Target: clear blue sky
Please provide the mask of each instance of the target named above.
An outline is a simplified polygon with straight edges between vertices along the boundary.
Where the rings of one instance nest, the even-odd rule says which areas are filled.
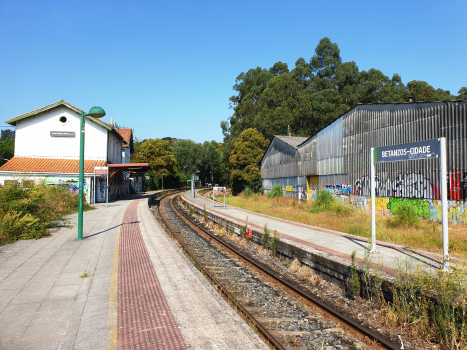
[[[446,89],[457,95],[458,90],[467,84],[467,29],[465,20],[467,1],[252,1],[180,1],[56,0],[0,0],[0,129],[5,120],[63,99],[84,110],[98,104],[107,111],[106,121],[113,117],[116,122],[134,128],[138,138],[177,137],[202,142],[206,140],[223,141],[219,123],[230,116],[229,101],[237,74],[258,66],[269,69],[276,61],[286,62],[291,70],[299,57],[311,58],[320,39],[326,36],[339,45],[343,61],[355,61],[360,70],[379,69],[388,76],[398,72],[405,84],[412,80],[424,80],[436,88]]]

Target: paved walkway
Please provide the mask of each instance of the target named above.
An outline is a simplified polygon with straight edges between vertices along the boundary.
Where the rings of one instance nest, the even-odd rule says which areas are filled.
[[[215,291],[160,228],[147,207],[147,199],[140,196],[110,203],[108,207],[103,204],[97,204],[98,209],[84,213],[84,232],[85,240],[77,241],[77,214],[69,216],[70,226],[55,229],[51,237],[36,240],[20,241],[14,244],[0,246],[0,349],[168,349],[233,349],[237,348],[260,349],[267,348],[253,332]]]
[[[367,239],[334,231],[277,218],[230,206],[223,207],[223,203],[216,203],[214,209],[212,200],[197,195],[194,199],[191,190],[184,193],[184,199],[202,208],[205,204],[207,210],[230,219],[245,223],[248,217],[248,225],[262,231],[265,223],[271,231],[276,230],[281,233],[282,238],[293,244],[309,249],[321,251],[322,253],[350,260],[350,256],[355,250],[359,261],[362,261],[370,246]],[[428,269],[435,269],[442,268],[441,256],[426,252],[414,251],[404,247],[377,241],[377,253],[371,255],[371,261],[376,264],[384,266],[384,271],[393,275],[399,267],[411,266],[414,268],[419,264]]]

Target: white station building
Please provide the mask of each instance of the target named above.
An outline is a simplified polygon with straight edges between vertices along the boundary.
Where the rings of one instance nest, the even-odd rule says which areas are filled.
[[[78,192],[80,137],[79,137],[81,110],[65,101],[60,101],[8,120],[5,122],[16,127],[15,144],[15,156],[0,168],[0,184],[4,185],[10,181],[20,182],[25,187],[29,181],[43,181],[47,184],[68,186],[72,192]],[[112,126],[97,119],[87,116],[85,120],[85,158],[84,162],[85,194],[87,203],[106,202],[106,175],[95,175],[94,171],[95,167],[105,167],[110,166],[111,173],[110,190],[111,198],[129,193],[130,181],[128,177],[128,169],[143,169],[146,164],[138,166],[130,163],[128,146],[133,143],[126,139]],[[131,136],[131,129],[121,129],[122,134]]]

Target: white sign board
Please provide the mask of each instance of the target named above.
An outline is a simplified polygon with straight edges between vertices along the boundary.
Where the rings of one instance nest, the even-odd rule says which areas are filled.
[[[107,175],[108,173],[108,167],[94,167],[94,174],[99,175]]]
[[[226,192],[226,187],[214,187],[213,190],[214,194],[225,194]]]
[[[215,206],[215,196],[219,194],[223,194],[224,196],[224,208],[225,206],[225,201],[226,187],[213,187],[213,209]]]

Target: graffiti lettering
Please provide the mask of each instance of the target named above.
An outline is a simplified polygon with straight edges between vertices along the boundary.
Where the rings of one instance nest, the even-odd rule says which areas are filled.
[[[431,184],[430,181],[421,174],[411,173],[406,174],[399,174],[392,182],[389,178],[383,181],[377,176],[375,178],[375,195],[379,197],[397,197],[420,198],[439,198],[439,191],[434,184]],[[370,179],[368,176],[364,176],[355,180],[355,184],[353,194],[356,195],[370,196]]]
[[[397,215],[408,206],[412,208],[415,212],[415,215],[423,218],[430,219],[430,203],[421,199],[397,198],[391,197],[387,206],[389,210],[390,210],[392,214]]]

